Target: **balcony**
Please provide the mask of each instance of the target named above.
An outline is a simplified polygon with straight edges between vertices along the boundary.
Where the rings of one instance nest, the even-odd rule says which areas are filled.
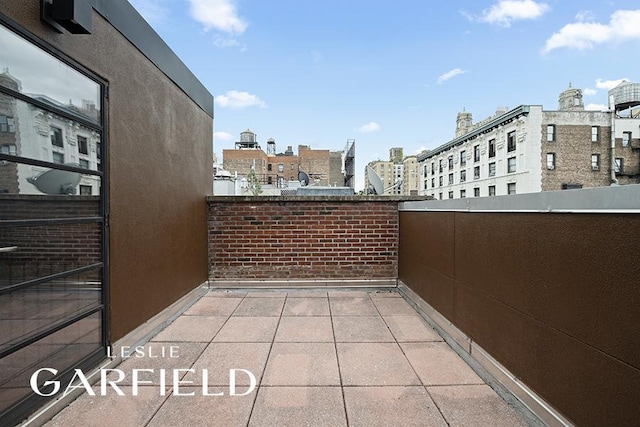
[[[98,377],[93,396],[86,393],[56,415],[47,426],[85,425],[95,419],[128,425],[452,425],[599,425],[633,425],[640,414],[634,398],[640,393],[640,361],[637,353],[640,294],[637,285],[640,267],[633,256],[637,243],[627,236],[640,234],[638,186],[631,186],[440,201],[419,201],[388,197],[212,197],[208,199],[208,281],[113,344],[114,359],[102,367],[121,370],[107,375],[127,398],[107,383],[103,397]],[[232,368],[238,370],[234,397],[230,374]],[[139,374],[137,396],[133,396],[135,369]]]

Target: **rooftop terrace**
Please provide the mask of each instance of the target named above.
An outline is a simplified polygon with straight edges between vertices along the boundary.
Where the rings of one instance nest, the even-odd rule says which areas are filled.
[[[136,425],[141,426],[189,425],[258,426],[374,426],[379,425],[428,426],[466,425],[521,426],[536,424],[532,415],[515,411],[465,363],[403,297],[395,288],[348,290],[310,288],[306,290],[267,291],[263,290],[238,291],[211,290],[145,345],[146,354],[175,346],[178,358],[129,358],[119,365],[126,375],[122,388],[127,397],[118,396],[112,388],[104,398],[95,385],[96,396],[83,395],[52,419],[46,426]],[[165,396],[159,392],[159,376],[153,375],[153,383],[140,386],[138,396],[131,397],[131,369],[191,369],[196,373],[183,372],[179,393],[195,393],[189,397],[176,396],[169,378]],[[258,382],[256,388],[245,396],[229,396],[229,370],[242,368],[252,372]],[[225,396],[202,396],[202,368],[209,368],[209,393],[225,392]],[[249,390],[248,376],[238,375],[238,394]]]

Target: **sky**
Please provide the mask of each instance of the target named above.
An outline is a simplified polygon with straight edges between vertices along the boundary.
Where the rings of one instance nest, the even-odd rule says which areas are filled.
[[[635,1],[579,0],[492,0],[482,1],[368,0],[328,0],[318,1],[268,0],[129,0],[139,12],[214,96],[214,151],[222,162],[222,149],[233,149],[241,131],[252,129],[264,149],[269,138],[275,138],[278,153],[290,146],[309,145],[314,149],[343,150],[349,138],[356,140],[356,191],[364,187],[364,168],[369,161],[388,160],[390,147],[403,147],[405,156],[438,147],[454,138],[457,112],[472,112],[474,123],[495,114],[497,108],[514,108],[523,104],[543,105],[546,110],[557,110],[558,95],[570,85],[583,90],[586,109],[607,109],[607,91],[624,79],[639,82],[640,3]]]

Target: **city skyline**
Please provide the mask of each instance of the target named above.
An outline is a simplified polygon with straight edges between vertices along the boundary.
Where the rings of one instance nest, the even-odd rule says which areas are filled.
[[[390,146],[404,146],[406,156],[437,147],[454,138],[456,113],[464,110],[472,113],[475,122],[494,114],[497,108],[514,108],[522,104],[542,105],[547,110],[556,110],[558,95],[570,85],[583,89],[586,109],[606,110],[607,91],[623,79],[637,81],[632,58],[640,43],[640,9],[633,10],[620,1],[567,3],[558,1],[508,0],[475,2],[461,1],[431,4],[408,0],[391,4],[363,2],[306,4],[288,1],[262,4],[254,1],[212,0],[131,0],[132,4],[215,96],[214,149],[220,159],[224,148],[232,148],[241,131],[249,128],[256,133],[261,144],[274,137],[279,152],[289,145],[307,144],[316,149],[342,150],[348,139],[356,139],[356,190],[364,188],[363,167],[372,160],[386,160]]]

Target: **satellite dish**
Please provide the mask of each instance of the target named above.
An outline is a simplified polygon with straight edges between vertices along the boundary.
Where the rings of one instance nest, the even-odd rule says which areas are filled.
[[[304,186],[308,186],[310,181],[310,177],[309,176],[306,172],[302,171],[299,171],[298,177],[298,181]]]
[[[368,164],[366,168],[367,172],[367,176],[372,188],[370,188],[373,194],[380,195],[384,195],[384,188],[382,179],[378,175]]]
[[[36,187],[40,192],[47,194],[76,194],[76,188],[80,182],[82,176],[81,173],[62,170],[52,169],[33,177],[27,178],[27,181]],[[78,165],[70,165],[74,167]]]

